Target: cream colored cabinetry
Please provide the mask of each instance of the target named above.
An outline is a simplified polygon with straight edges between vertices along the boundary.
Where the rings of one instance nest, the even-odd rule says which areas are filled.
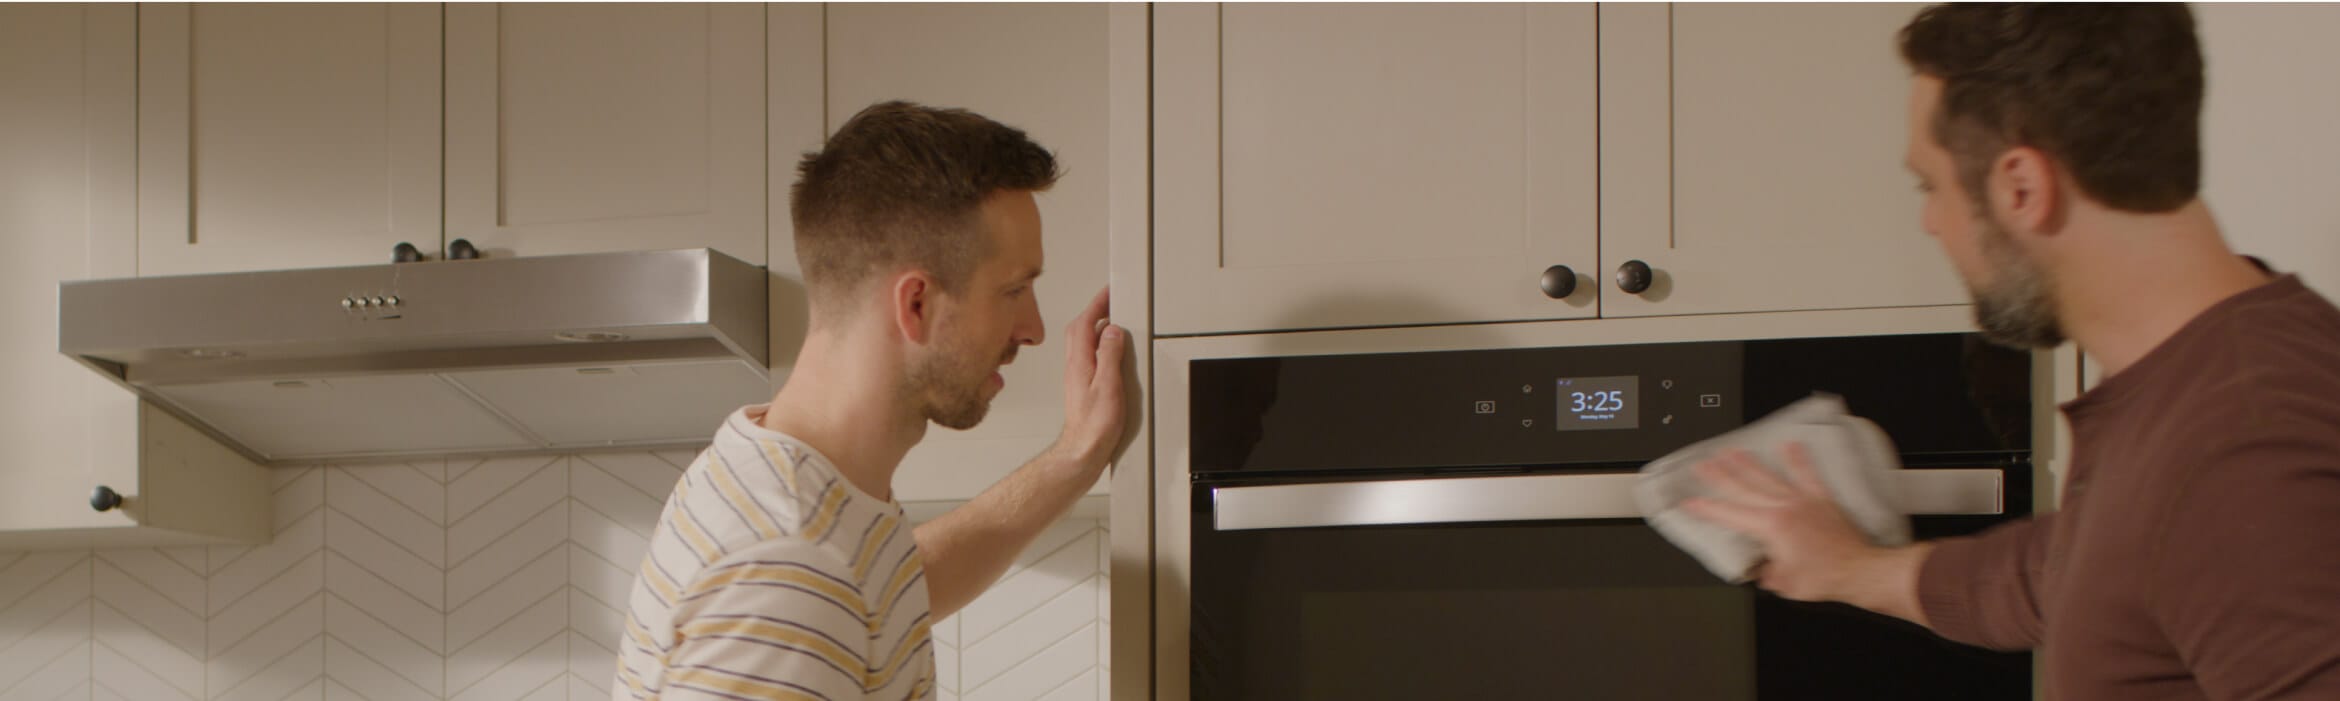
[[[446,237],[469,241],[489,256],[514,256],[707,247],[760,266],[765,258],[765,6],[750,4],[509,4],[446,4]]]
[[[1171,5],[1154,8],[1155,232],[1159,334],[1576,318],[1598,315],[1596,12],[1592,5]],[[1556,265],[1569,269],[1553,278],[1576,288],[1562,299],[1546,295],[1542,279]]]
[[[1144,124],[1118,125],[1108,122],[1108,6],[1085,4],[837,4],[827,9],[827,130],[832,131],[869,104],[897,98],[935,106],[962,107],[1023,130],[1054,153],[1067,176],[1037,198],[1042,214],[1046,273],[1035,286],[1048,335],[1042,345],[1026,349],[1002,372],[1007,382],[981,426],[965,432],[934,431],[906,457],[897,483],[899,498],[911,501],[969,498],[1050,445],[1063,425],[1064,327],[1108,282],[1109,187],[1114,169],[1106,147],[1115,128],[1144,129]],[[792,177],[796,157],[809,147],[775,150],[775,171]],[[774,238],[775,261],[790,252],[788,239]]]
[[[1157,268],[1162,271],[1161,331],[1171,335],[1338,327],[1966,304],[1966,292],[1921,226],[1913,181],[1901,172],[1908,78],[1891,42],[1916,5],[1376,6],[1176,6],[1156,11]],[[1547,298],[1539,283],[1552,265],[1566,265],[1582,284],[1564,301]],[[1624,268],[1647,273],[1628,286]]]
[[[399,241],[435,253],[440,243],[440,10],[435,4],[147,4],[136,7],[137,235],[135,267],[124,274],[163,275],[388,263]]]
[[[152,545],[266,540],[269,523],[267,474],[97,376],[57,353],[57,284],[70,279],[132,276],[138,256],[137,201],[138,8],[128,5],[21,4],[0,6],[0,108],[0,187],[12,200],[0,213],[0,240],[11,253],[0,262],[0,355],[0,441],[0,550],[101,545]],[[89,505],[90,494],[102,484],[128,498],[119,508],[99,513]]]
[[[2332,130],[2340,121],[2340,91],[2315,86],[2340,72],[2340,49],[2327,38],[2340,23],[2340,7],[2325,5],[2237,5],[2202,5],[2194,7],[2207,65],[2207,91],[2204,121],[2204,195],[2232,245],[2241,253],[2260,256],[2279,270],[2296,273],[2328,297],[2340,297],[2340,199],[2332,196],[2340,187],[2340,138]]]
[[[1602,252],[1606,272],[1639,260],[1654,272],[1653,284],[1641,294],[1629,294],[1604,274],[1603,316],[1643,316],[1966,304],[1967,292],[1921,224],[1915,180],[1902,171],[1909,73],[1894,51],[1894,37],[1921,7],[1897,4],[1605,5],[1602,11]]]

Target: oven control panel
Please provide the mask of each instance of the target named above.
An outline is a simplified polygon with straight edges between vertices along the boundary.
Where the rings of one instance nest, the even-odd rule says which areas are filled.
[[[1488,468],[1643,462],[1736,427],[1816,391],[1842,395],[1854,412],[1879,422],[1905,451],[1993,451],[2029,449],[2029,355],[1990,346],[1967,334],[1917,335],[1317,356],[1201,359],[1190,365],[1189,410],[1193,472]]]

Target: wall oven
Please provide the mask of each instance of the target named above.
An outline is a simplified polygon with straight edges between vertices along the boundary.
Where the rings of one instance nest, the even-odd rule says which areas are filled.
[[[1792,602],[1715,578],[1641,522],[1629,496],[1634,469],[1676,448],[1722,432],[1817,391],[1832,392],[1889,432],[1899,450],[1920,538],[1969,533],[2031,513],[2033,356],[1995,348],[1963,332],[1384,352],[1277,352],[1258,343],[1205,343],[1159,356],[1182,365],[1162,388],[1183,395],[1160,405],[1163,449],[1181,497],[1160,502],[1181,512],[1160,528],[1172,573],[1158,625],[1167,699],[1225,700],[1562,698],[1724,701],[2031,699],[2031,656],[1978,650],[1942,640],[1913,625],[1839,605]]]

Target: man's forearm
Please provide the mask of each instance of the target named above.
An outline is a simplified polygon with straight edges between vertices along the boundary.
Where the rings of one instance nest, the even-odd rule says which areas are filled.
[[[934,619],[951,615],[973,601],[1008,569],[1018,555],[1045,529],[1063,515],[1095,482],[1100,471],[1083,458],[1064,455],[1053,449],[1038,456],[966,504],[914,529],[914,536],[923,556]]]

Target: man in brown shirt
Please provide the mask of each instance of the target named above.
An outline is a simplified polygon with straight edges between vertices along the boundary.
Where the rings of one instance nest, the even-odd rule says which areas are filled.
[[[1894,548],[1874,547],[1852,529],[1792,447],[1785,480],[1741,454],[1700,468],[1724,497],[1687,505],[1693,512],[1759,539],[1769,556],[1759,583],[1789,598],[1845,602],[1911,620],[1954,640],[1995,648],[2042,650],[2048,698],[2063,701],[2340,699],[2340,310],[2290,276],[2274,277],[2230,251],[2198,193],[2202,64],[2190,13],[2183,7],[1960,5],[1931,8],[1901,32],[1901,53],[1914,69],[1908,163],[1927,195],[1923,220],[1972,290],[1983,333],[2011,346],[2054,347],[2070,337],[2106,372],[2103,383],[2063,409],[2073,428],[2073,458],[2061,510],[1974,536]]]

